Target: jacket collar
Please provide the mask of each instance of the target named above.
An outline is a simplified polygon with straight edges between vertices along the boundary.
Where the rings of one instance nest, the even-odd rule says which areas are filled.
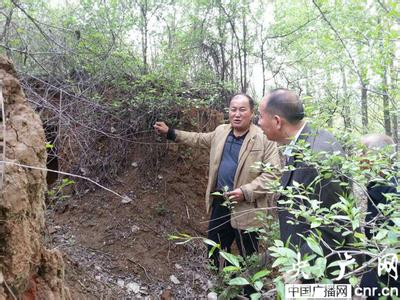
[[[254,142],[254,138],[258,132],[258,128],[255,124],[250,124],[249,130],[242,144],[239,154],[238,162],[238,166],[235,178],[235,183],[237,179],[236,177],[241,172],[239,171],[242,167],[247,156],[252,148]],[[222,155],[223,150],[227,137],[232,129],[231,125],[226,126],[223,133],[217,142],[216,149],[215,163],[219,165]]]
[[[310,123],[306,123],[302,131],[299,136],[298,140],[302,140],[307,141],[310,136],[311,132],[312,134],[312,129],[309,124]]]
[[[292,150],[294,146],[297,142],[299,138],[299,137],[303,131],[304,128],[307,124],[307,122],[304,122],[302,126],[299,128],[297,132],[293,138],[290,142],[290,143],[286,145],[284,151],[283,150],[283,155],[288,156],[292,153]]]
[[[237,171],[236,172],[234,180],[234,184],[236,185],[237,180],[246,159],[250,151],[253,147],[254,142],[254,138],[257,134],[257,127],[253,124],[251,122],[250,126],[249,131],[246,136],[241,147],[239,154]]]
[[[249,130],[244,140],[241,148],[239,154],[239,165],[241,161],[243,156],[249,145],[249,144],[254,142],[254,137],[257,133],[257,127],[253,124],[251,122]]]
[[[311,132],[311,129],[307,122],[304,126],[297,139],[293,146],[300,140],[308,141],[307,140]],[[295,161],[294,153],[291,153],[291,155],[288,160],[287,165],[294,165],[294,159]]]
[[[297,141],[302,140],[307,141],[310,135],[311,131],[311,129],[308,123],[306,123],[304,127],[297,140]],[[291,171],[285,171],[282,175],[281,180],[281,184],[284,188],[287,187],[287,186],[290,181],[293,174],[293,172]],[[293,154],[289,157],[288,163],[287,161],[286,166],[294,166],[295,164],[295,153],[291,153]]]

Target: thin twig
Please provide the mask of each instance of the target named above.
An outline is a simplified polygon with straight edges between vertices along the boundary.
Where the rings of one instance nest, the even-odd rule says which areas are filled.
[[[0,163],[2,163],[14,165],[19,166],[25,168],[31,169],[44,171],[51,172],[63,175],[65,175],[78,178],[83,179],[90,182],[103,189],[123,199],[129,198],[127,196],[123,196],[116,192],[106,187],[87,177],[79,175],[66,172],[58,171],[53,170],[45,168],[26,165],[11,161],[7,161],[1,160]]]
[[[312,0],[313,3],[320,13],[322,17],[328,25],[334,32],[336,36],[339,40],[341,44],[348,56],[360,81],[362,84],[363,82],[363,78],[355,61],[353,57],[338,31],[336,29],[332,24],[327,18],[325,14],[322,10],[320,6],[317,4],[315,0]]]
[[[14,293],[13,293],[11,289],[8,285],[5,279],[3,282],[5,286],[13,298],[15,300],[17,300],[17,298]]]
[[[128,258],[127,259],[128,261],[132,263],[137,265],[143,269],[145,275],[149,281],[153,281],[149,276],[147,273],[147,270],[140,264],[132,259]]]
[[[190,219],[190,216],[189,211],[187,206],[185,204],[187,214],[187,218]]]
[[[231,222],[232,219],[235,219],[240,217],[251,212],[262,211],[266,211],[274,209],[275,209],[279,208],[275,206],[274,207],[258,208],[250,209],[239,212],[232,212],[230,213],[217,218],[211,219],[207,221],[202,221],[198,223],[207,223],[213,220],[216,220],[224,218],[230,215],[231,217],[230,219],[214,227],[207,230],[207,232],[214,230],[230,222]]]
[[[0,81],[0,98],[2,114],[2,118],[3,138],[3,147],[2,160],[6,161],[6,127],[5,112],[5,108],[3,95],[2,91],[3,87],[3,81]],[[0,185],[0,189],[1,191],[4,183],[4,177],[5,167],[4,163],[1,163],[1,176]]]
[[[54,39],[52,38],[46,33],[44,31],[38,23],[36,19],[31,16],[16,0],[11,0],[11,1],[14,5],[16,7],[30,20],[39,31],[45,38],[48,43],[52,42],[61,48],[69,51],[73,53],[75,53],[70,49],[68,49],[60,44]]]

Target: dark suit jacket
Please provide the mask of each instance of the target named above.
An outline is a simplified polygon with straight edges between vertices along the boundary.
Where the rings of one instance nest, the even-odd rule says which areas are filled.
[[[398,179],[392,178],[389,182],[385,183],[379,182],[370,182],[367,186],[368,198],[371,200],[368,200],[367,209],[368,214],[365,219],[366,222],[369,222],[375,218],[379,213],[377,206],[380,204],[387,204],[386,198],[383,194],[396,194],[400,196],[400,193],[397,192]],[[368,239],[373,239],[373,235],[371,232],[371,228],[367,227],[369,228],[365,228],[365,232]],[[389,217],[385,217],[381,216],[381,220],[377,223],[390,219]],[[393,226],[394,225],[392,221],[389,221],[389,225]]]
[[[309,236],[310,225],[301,222],[297,224],[288,224],[286,221],[296,219],[293,215],[288,212],[283,205],[279,204],[278,215],[280,227],[281,240],[285,242],[290,238],[291,248],[295,249],[298,245],[302,256],[306,253],[312,254],[313,252],[304,240],[298,234]],[[337,151],[343,153],[343,149],[332,135],[328,132],[322,129],[314,130],[307,124],[306,124],[298,140],[304,140],[310,144],[310,149],[314,152],[319,152],[324,151],[330,153]],[[292,171],[287,171],[282,174],[281,185],[285,188],[292,186],[295,181],[307,187],[312,183],[318,174],[316,169],[307,165],[296,157],[296,153],[293,153],[286,165],[293,165],[296,169]],[[315,192],[310,198],[322,201],[321,207],[329,207],[333,204],[339,201],[339,196],[345,192],[337,182],[333,182],[330,180],[323,180],[315,185],[314,184]],[[338,233],[334,232],[332,228],[325,226],[321,226],[317,228],[322,232],[322,237],[329,245],[336,246],[333,240],[342,241],[344,238]],[[298,200],[308,206],[309,203]],[[323,248],[325,255],[328,250]],[[285,199],[282,195],[279,200]]]
[[[387,201],[384,195],[388,193],[396,194],[400,195],[397,191],[398,179],[392,178],[391,182],[383,183],[372,182],[368,184],[367,189],[370,200],[368,200],[368,206],[367,210],[368,214],[366,217],[366,223],[372,220],[380,213],[376,207],[380,204],[387,204]],[[377,289],[375,295],[381,294],[381,288],[380,283],[387,287],[396,287],[400,292],[400,280],[395,280],[390,276],[387,273],[379,277],[378,275],[377,268],[373,268],[364,274],[361,281],[361,287],[376,287]],[[389,221],[389,225],[393,226],[395,224],[390,220],[390,216],[381,216],[381,218],[378,222]],[[367,237],[372,240],[374,237],[371,231],[371,228],[365,228],[365,232]],[[400,267],[398,264],[397,271],[400,275]],[[378,297],[370,297],[367,299],[378,299]]]

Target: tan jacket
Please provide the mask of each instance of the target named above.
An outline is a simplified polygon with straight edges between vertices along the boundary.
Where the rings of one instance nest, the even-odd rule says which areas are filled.
[[[257,166],[256,162],[270,163],[275,166],[279,166],[280,162],[276,143],[268,140],[259,127],[251,124],[249,131],[244,140],[240,151],[238,165],[234,180],[234,188],[242,188],[246,201],[236,203],[231,216],[231,223],[234,228],[243,229],[261,225],[256,219],[257,208],[264,208],[271,205],[273,196],[266,188],[266,181],[273,179],[272,175],[265,173]],[[213,132],[203,133],[188,132],[176,130],[176,142],[208,149],[210,149],[210,153],[209,174],[207,190],[205,198],[207,213],[210,213],[211,205],[210,195],[214,190],[216,183],[218,170],[226,139],[231,129],[231,124],[218,126]]]

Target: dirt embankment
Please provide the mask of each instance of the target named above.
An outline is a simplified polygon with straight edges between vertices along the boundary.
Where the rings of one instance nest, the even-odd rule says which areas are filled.
[[[41,121],[37,115],[26,102],[25,96],[16,77],[16,73],[10,61],[4,57],[0,57],[0,81],[2,85],[3,102],[5,109],[5,118],[1,123],[0,140],[2,151],[5,146],[5,156],[6,164],[1,165],[0,226],[0,299],[22,298],[27,299],[69,299],[69,293],[63,284],[64,270],[63,260],[59,251],[46,249],[43,244],[46,179],[46,171],[20,166],[25,165],[40,168],[46,168],[46,154],[44,133]],[[5,122],[5,131],[2,127]]]
[[[180,245],[168,240],[168,235],[179,232],[197,236],[206,236],[207,223],[208,217],[205,212],[204,195],[207,183],[208,163],[208,152],[158,140],[152,133],[144,140],[145,144],[132,144],[129,167],[119,173],[115,184],[108,187],[122,195],[128,195],[133,201],[126,203],[121,199],[101,189],[89,191],[80,197],[58,199],[47,212],[47,220],[50,244],[62,250],[66,264],[66,279],[74,298],[94,299],[108,297],[113,298],[156,299],[202,299],[206,297],[212,274],[207,270],[206,247],[201,241]],[[221,115],[209,114],[202,121],[196,111],[189,111],[184,114],[191,120],[199,120],[201,130],[210,131],[223,120]],[[192,130],[200,130],[187,123],[184,117],[183,126]],[[152,164],[147,163],[150,155],[154,155],[156,161]]]
[[[160,140],[151,134],[131,145],[128,168],[120,171],[111,188],[121,194],[129,196],[132,201],[127,203],[103,190],[89,190],[79,197],[68,198],[67,194],[61,194],[45,211],[46,174],[43,170],[46,166],[45,137],[41,121],[27,103],[10,61],[0,57],[0,80],[3,84],[6,124],[5,135],[0,129],[0,145],[5,147],[5,158],[7,162],[1,172],[0,222],[0,299],[55,299],[122,298],[126,297],[156,299],[203,298],[206,294],[211,276],[206,267],[205,245],[200,242],[180,246],[166,239],[170,233],[183,232],[196,236],[206,236],[207,219],[204,206],[204,193],[207,180],[208,154],[182,145],[172,145]],[[214,129],[222,119],[222,115],[204,110],[188,110],[181,121],[183,128],[198,131],[209,131]]]

